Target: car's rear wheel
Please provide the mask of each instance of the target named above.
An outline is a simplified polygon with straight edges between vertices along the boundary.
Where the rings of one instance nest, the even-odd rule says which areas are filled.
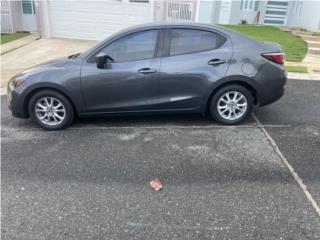
[[[29,113],[32,118],[38,125],[47,130],[58,130],[63,129],[70,125],[73,121],[74,117],[74,111],[72,106],[69,100],[63,95],[55,91],[49,90],[46,90],[38,92],[32,96],[29,102]]]
[[[239,123],[245,119],[250,113],[252,109],[253,103],[253,98],[251,92],[246,88],[242,86],[238,85],[230,85],[223,87],[216,92],[213,96],[210,103],[210,113],[212,117],[216,120],[221,123],[230,125]]]

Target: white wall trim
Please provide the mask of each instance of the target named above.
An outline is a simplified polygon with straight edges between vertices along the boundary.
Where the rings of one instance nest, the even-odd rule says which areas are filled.
[[[200,5],[200,0],[197,0],[196,3],[196,10],[195,21],[198,22],[199,20]]]
[[[51,36],[51,30],[50,21],[49,10],[48,6],[49,2],[48,0],[44,0],[40,2],[41,19],[40,20],[42,21],[42,25],[41,34],[43,38],[50,38]]]

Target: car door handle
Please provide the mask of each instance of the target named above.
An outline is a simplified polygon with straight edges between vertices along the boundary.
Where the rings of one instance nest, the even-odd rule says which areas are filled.
[[[145,74],[154,73],[158,71],[155,69],[145,68],[143,68],[137,71],[140,73]]]
[[[214,66],[221,65],[219,64],[223,64],[226,62],[223,60],[217,59],[213,59],[209,61],[208,60],[208,64]]]

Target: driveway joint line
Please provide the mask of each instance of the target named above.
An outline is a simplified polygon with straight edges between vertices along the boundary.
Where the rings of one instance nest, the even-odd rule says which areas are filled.
[[[320,218],[320,208],[319,206],[311,194],[308,190],[306,185],[303,182],[303,181],[295,170],[292,166],[287,160],[282,153],[276,143],[270,135],[265,128],[265,127],[256,116],[253,112],[252,114],[253,118],[254,118],[257,123],[257,124],[261,126],[260,128],[273,148],[274,150],[281,159],[284,164],[292,175],[294,179],[298,184],[315,210],[319,216]]]

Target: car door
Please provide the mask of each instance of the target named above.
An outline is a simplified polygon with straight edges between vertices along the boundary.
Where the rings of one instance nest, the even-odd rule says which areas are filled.
[[[177,28],[169,28],[167,31],[165,56],[161,59],[161,64],[159,82],[159,108],[171,110],[200,110],[204,97],[212,83],[223,77],[226,73],[229,62],[232,56],[232,49],[231,42],[224,36],[218,33],[205,29]]]
[[[134,111],[153,110],[157,100],[157,79],[159,74],[160,62],[159,58],[155,58],[155,53],[160,30],[154,29],[129,33],[107,44],[102,50],[98,51],[86,61],[84,61],[81,70],[81,80],[86,107],[88,113],[105,112]],[[100,53],[105,53],[114,60],[106,63],[104,68],[98,68],[94,60],[94,56]]]

